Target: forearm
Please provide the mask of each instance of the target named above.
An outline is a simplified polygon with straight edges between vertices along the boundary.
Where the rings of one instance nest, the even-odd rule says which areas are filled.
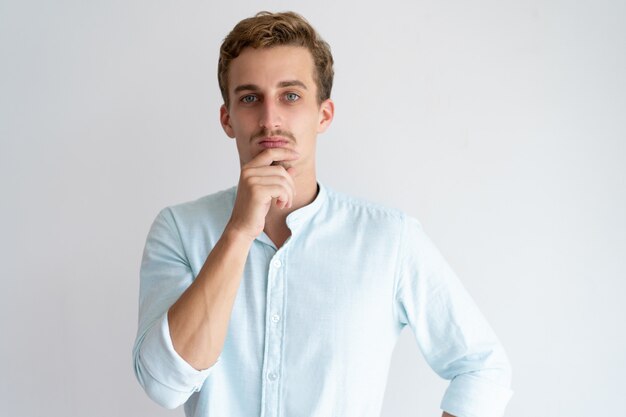
[[[173,346],[176,351],[185,361],[198,370],[208,368],[215,363],[223,347],[234,302],[240,283],[248,253],[252,242],[249,238],[243,237],[227,228],[209,255],[195,280],[168,311],[168,322]]]
[[[448,412],[443,412],[443,413],[442,417],[454,417],[456,416],[451,416],[453,415],[446,413]]]

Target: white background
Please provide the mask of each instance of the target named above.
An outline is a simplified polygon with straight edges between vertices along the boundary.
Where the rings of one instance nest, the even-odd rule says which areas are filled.
[[[336,61],[334,125],[319,140],[319,179],[332,188],[403,210],[418,218],[456,271],[500,337],[513,363],[515,394],[506,413],[507,417],[625,415],[626,336],[624,331],[626,283],[626,2],[615,0],[552,1],[427,0],[375,3],[327,1],[214,4],[207,1],[0,1],[0,274],[0,416],[182,416],[182,410],[163,410],[146,398],[132,372],[131,351],[136,329],[139,261],[148,229],[159,209],[235,185],[239,171],[235,144],[223,134],[218,122],[219,94],[216,71],[219,44],[235,23],[261,9],[298,11],[307,17],[331,45]],[[426,367],[409,330],[404,330],[393,359],[383,411],[384,417],[439,416],[438,405],[446,384]]]

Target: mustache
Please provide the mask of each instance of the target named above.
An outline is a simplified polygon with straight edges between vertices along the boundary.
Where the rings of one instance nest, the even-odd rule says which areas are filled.
[[[252,135],[250,139],[251,142],[257,139],[265,137],[279,136],[284,137],[296,142],[295,136],[290,132],[282,129],[270,130],[264,128],[260,131]]]

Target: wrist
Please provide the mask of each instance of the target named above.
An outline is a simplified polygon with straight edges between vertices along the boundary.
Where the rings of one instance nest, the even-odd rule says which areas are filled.
[[[249,234],[229,222],[226,226],[222,235],[222,239],[229,243],[240,245],[251,245],[256,237]]]

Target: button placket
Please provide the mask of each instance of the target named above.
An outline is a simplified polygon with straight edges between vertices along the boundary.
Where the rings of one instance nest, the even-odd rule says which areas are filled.
[[[279,258],[280,255],[276,254],[269,264],[269,272],[268,277],[271,285],[268,285],[267,293],[265,341],[266,341],[264,364],[264,368],[265,380],[263,385],[264,399],[262,416],[266,417],[277,416],[279,411],[279,393],[281,384],[282,346],[284,336],[283,331],[283,326],[279,325],[281,318],[280,314],[283,310],[285,283],[285,274],[284,261]]]

